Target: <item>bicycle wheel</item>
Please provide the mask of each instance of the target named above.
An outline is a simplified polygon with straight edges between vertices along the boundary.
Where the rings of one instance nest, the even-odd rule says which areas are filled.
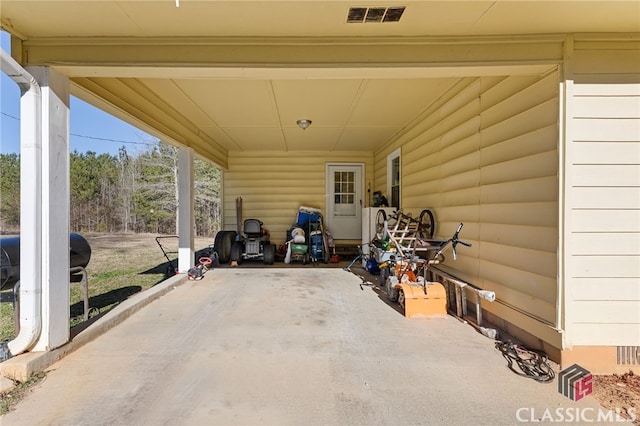
[[[385,210],[379,209],[376,215],[376,238],[382,242],[386,237],[387,217]]]
[[[425,209],[420,214],[418,222],[417,237],[424,240],[427,239],[432,239],[435,233],[435,222],[433,214],[429,209]]]
[[[388,298],[391,302],[398,302],[399,290],[393,287],[399,282],[395,276],[388,276],[385,281],[385,291]]]

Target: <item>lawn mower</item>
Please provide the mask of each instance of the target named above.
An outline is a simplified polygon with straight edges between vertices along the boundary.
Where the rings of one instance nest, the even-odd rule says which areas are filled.
[[[264,265],[270,265],[274,263],[275,257],[275,245],[271,244],[269,232],[261,226],[264,224],[258,219],[246,219],[243,224],[243,230],[242,234],[237,235],[236,239],[231,248],[230,259],[232,263],[236,262],[238,266],[245,260],[263,260]]]

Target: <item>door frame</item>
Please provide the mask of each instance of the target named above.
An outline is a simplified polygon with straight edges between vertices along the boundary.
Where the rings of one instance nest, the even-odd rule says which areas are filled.
[[[330,167],[334,166],[355,167],[359,167],[361,172],[360,175],[361,180],[360,185],[360,206],[355,207],[360,209],[360,222],[358,225],[360,230],[362,227],[362,209],[365,205],[364,196],[365,198],[365,182],[366,180],[365,175],[366,165],[362,162],[327,162],[325,165],[325,210],[326,214],[325,217],[327,229],[331,230],[331,223],[329,218],[330,206],[330,195],[333,191],[330,187],[330,179],[329,175]],[[334,235],[334,239],[337,239]]]

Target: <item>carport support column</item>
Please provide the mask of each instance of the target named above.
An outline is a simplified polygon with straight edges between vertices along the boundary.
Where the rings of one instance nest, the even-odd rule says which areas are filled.
[[[186,273],[194,264],[194,228],[195,224],[194,205],[194,169],[193,165],[194,159],[192,148],[183,147],[179,149],[178,160],[178,230],[179,239],[178,260],[178,269],[180,273]]]
[[[69,118],[70,90],[69,79],[61,74],[47,67],[29,67],[28,71],[32,74],[40,86],[42,93],[42,146],[41,169],[42,195],[41,202],[42,214],[41,218],[42,246],[41,254],[42,268],[42,328],[40,337],[34,348],[35,351],[44,351],[56,348],[68,342],[69,338],[69,313],[70,300],[69,281],[70,243],[69,232],[70,210],[69,155]]]

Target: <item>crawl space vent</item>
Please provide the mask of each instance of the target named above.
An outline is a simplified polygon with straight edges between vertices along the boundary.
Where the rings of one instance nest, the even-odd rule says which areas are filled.
[[[348,12],[347,23],[371,23],[394,22],[398,22],[402,16],[406,6],[394,6],[392,7],[351,7]]]
[[[640,346],[617,346],[617,365],[640,365]]]

